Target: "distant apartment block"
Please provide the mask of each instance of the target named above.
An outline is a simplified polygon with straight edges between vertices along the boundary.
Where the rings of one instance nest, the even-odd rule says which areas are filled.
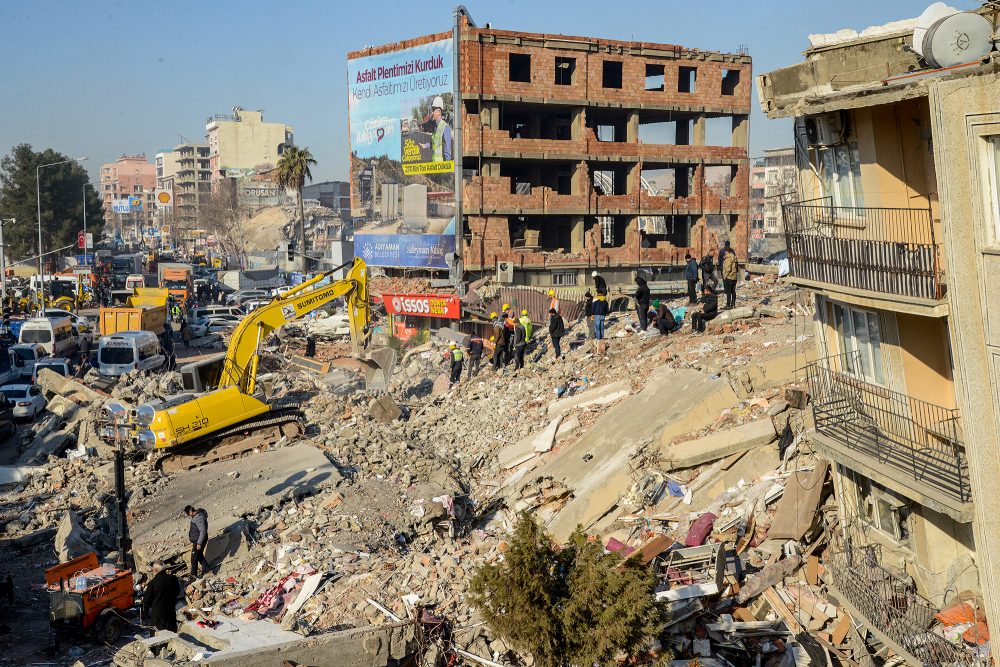
[[[155,166],[147,160],[144,153],[134,155],[123,155],[115,162],[102,164],[100,175],[100,190],[105,220],[131,224],[135,223],[145,226],[152,218],[154,208],[153,201],[156,182]],[[142,202],[142,211],[126,213],[115,213],[113,209],[113,201],[139,197]]]
[[[210,166],[209,147],[205,144],[184,143],[177,145],[172,151],[157,153],[155,171],[157,188],[172,192],[173,209],[164,213],[164,219],[174,223],[183,228],[192,228],[197,225],[199,205],[211,195],[212,173]]]
[[[282,123],[264,122],[262,111],[249,111],[236,106],[232,114],[210,116],[206,123],[206,139],[209,149],[209,158],[213,181],[226,177],[238,177],[252,171],[258,172],[276,165],[285,148],[293,145],[293,128]]]

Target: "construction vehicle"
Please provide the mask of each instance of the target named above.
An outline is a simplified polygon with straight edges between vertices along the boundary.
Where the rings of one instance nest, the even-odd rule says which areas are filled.
[[[387,347],[364,352],[370,321],[367,268],[363,259],[355,258],[346,278],[317,286],[328,279],[328,274],[321,274],[256,309],[242,320],[232,333],[227,353],[184,366],[181,371],[185,393],[156,404],[138,406],[134,413],[149,415],[148,419],[135,419],[131,424],[135,444],[144,449],[170,450],[180,461],[161,461],[161,467],[168,471],[229,457],[279,439],[282,435],[293,438],[302,420],[297,404],[269,403],[257,381],[261,345],[273,331],[340,297],[345,299],[349,320],[353,353],[366,367],[368,388],[385,388],[394,363],[396,351]],[[182,448],[203,450],[201,454],[181,457],[174,453]]]
[[[96,553],[91,552],[46,570],[45,581],[50,603],[50,623],[58,629],[88,633],[101,643],[113,644],[120,637],[124,624],[123,614],[132,607],[134,600],[133,571],[108,564],[100,565]]]
[[[164,326],[168,313],[167,305],[169,293],[167,289],[138,287],[133,290],[124,307],[101,308],[99,314],[100,336],[108,336],[119,332],[144,330],[153,332],[160,336],[164,335]]]
[[[157,266],[159,287],[168,289],[170,294],[180,304],[184,304],[193,293],[193,270],[190,264],[174,263],[161,263]]]

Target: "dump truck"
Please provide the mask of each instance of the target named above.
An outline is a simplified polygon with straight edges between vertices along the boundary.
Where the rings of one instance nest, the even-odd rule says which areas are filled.
[[[179,303],[184,303],[193,293],[193,270],[190,264],[172,263],[160,263],[157,268],[159,283],[159,287],[168,289],[171,296]]]
[[[136,288],[124,307],[101,308],[100,313],[100,327],[101,337],[124,331],[134,331],[143,330],[150,331],[159,336],[164,333],[164,324],[167,317],[167,305],[168,290],[164,288]]]

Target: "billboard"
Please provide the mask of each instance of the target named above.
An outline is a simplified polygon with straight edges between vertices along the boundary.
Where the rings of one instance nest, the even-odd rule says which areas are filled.
[[[461,315],[461,305],[459,297],[452,295],[383,293],[382,296],[387,313],[395,315],[408,315],[422,317],[460,319]]]
[[[351,203],[355,226],[355,254],[374,266],[448,269],[446,255],[455,252],[455,158],[452,131],[454,116],[453,39],[448,37],[407,48],[348,59],[349,115],[351,157]]]

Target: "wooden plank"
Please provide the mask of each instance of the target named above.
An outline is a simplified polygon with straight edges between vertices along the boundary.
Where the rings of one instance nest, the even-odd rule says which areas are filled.
[[[770,587],[764,591],[763,596],[768,602],[777,615],[783,620],[790,631],[794,634],[798,634],[803,632],[803,628],[798,622],[795,617],[773,587]]]
[[[843,644],[852,625],[852,620],[849,612],[844,609],[840,610],[841,615],[838,622],[834,628],[832,634],[832,643],[837,646]]]
[[[819,560],[818,556],[813,555],[808,558],[806,565],[806,580],[811,586],[816,586],[818,582]]]

